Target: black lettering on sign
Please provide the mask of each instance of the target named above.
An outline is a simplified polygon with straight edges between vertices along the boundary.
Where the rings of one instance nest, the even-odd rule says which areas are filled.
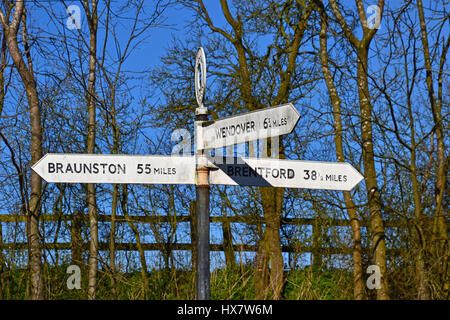
[[[118,164],[96,163],[69,163],[65,164],[56,162],[58,163],[48,163],[48,173],[60,173],[64,174],[67,173],[74,174],[72,173],[81,174],[126,174],[126,164]],[[102,170],[99,170],[99,166],[101,166]]]
[[[326,181],[339,182],[347,182],[347,177],[348,176],[344,175],[327,174],[326,177]]]
[[[115,173],[117,168],[112,164],[110,164],[108,168],[109,172],[113,174]]]
[[[144,170],[144,164],[140,163],[138,164],[137,165],[137,173],[140,174],[144,173],[145,172],[145,174],[150,174],[151,172],[151,164],[145,164],[145,171]]]
[[[172,175],[176,174],[176,168],[175,168],[169,167],[171,168],[153,168],[153,173],[157,175]]]
[[[293,179],[295,177],[295,173],[293,169],[288,169],[287,172],[288,179]]]
[[[277,168],[273,168],[275,169],[272,169],[272,175],[274,178],[278,178],[279,174],[279,170]]]
[[[82,164],[78,165],[80,166],[78,168],[76,162],[74,165],[74,169],[75,173],[81,173],[82,171]]]
[[[295,176],[295,171],[292,169],[279,168],[261,167],[257,167],[253,168],[247,165],[227,165],[225,170],[223,169],[225,173],[229,176],[242,177],[260,177],[264,178],[287,179],[293,179]]]
[[[83,169],[84,173],[91,173],[92,171],[92,166],[91,168],[92,164],[90,162],[88,166],[88,164],[83,164]]]
[[[103,170],[102,171],[103,174],[105,174],[105,169],[108,164],[106,163],[100,163],[100,167],[101,166]]]
[[[234,125],[235,124],[216,129],[216,138],[225,138],[229,136],[233,136],[251,132],[256,130],[255,129],[255,122],[253,121],[249,121],[238,124]]]
[[[264,129],[271,128],[275,128],[287,125],[287,118],[285,117],[277,119],[265,118],[263,121],[263,127]]]

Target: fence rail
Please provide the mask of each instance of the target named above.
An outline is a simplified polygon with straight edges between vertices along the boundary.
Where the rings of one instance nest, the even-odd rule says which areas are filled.
[[[281,224],[288,225],[312,225],[312,234],[313,246],[304,246],[296,245],[282,246],[282,252],[312,253],[314,263],[321,263],[323,254],[352,254],[353,248],[349,247],[339,247],[321,246],[321,240],[322,228],[327,228],[335,226],[350,226],[350,221],[345,219],[292,218],[281,219]],[[71,227],[72,239],[80,239],[77,242],[74,246],[74,241],[70,242],[45,242],[41,244],[43,249],[48,250],[74,250],[75,246],[78,251],[85,251],[89,250],[89,243],[81,241],[81,228],[78,223],[78,229],[74,230],[74,215],[45,214],[40,216],[40,221],[72,221]],[[187,215],[181,216],[177,215],[175,216],[117,216],[113,219],[117,223],[174,223],[187,222],[191,224],[191,237],[195,232],[195,226],[190,222],[195,220],[195,216]],[[145,251],[171,251],[175,250],[192,251],[195,247],[195,243],[140,243],[140,248]],[[231,223],[259,224],[264,222],[263,217],[245,217],[241,216],[223,217],[214,217],[210,217],[210,222],[215,223],[220,223],[229,227]],[[210,251],[224,251],[228,248],[236,252],[254,252],[258,251],[258,245],[243,244],[232,244],[230,239],[227,244],[224,237],[224,244],[210,244]],[[3,242],[0,234],[0,250],[27,250],[29,245],[25,242],[13,243]],[[26,222],[27,217],[23,215],[16,215],[0,214],[0,223]],[[134,251],[138,251],[138,247],[136,243],[129,243],[117,242],[114,244],[115,250]],[[99,242],[99,251],[106,251],[110,249],[110,242]],[[112,222],[111,215],[98,215],[98,222]],[[88,221],[89,216],[84,214],[78,214],[78,221]],[[400,224],[395,221],[390,221],[385,223],[386,226],[396,227]],[[388,253],[396,255],[400,252],[398,249],[387,249]],[[367,223],[361,223],[363,227]],[[363,251],[368,252],[369,248]]]
[[[161,216],[128,216],[128,217],[120,215],[115,217],[115,222],[123,223],[126,222],[151,223],[166,222],[191,222],[191,215]],[[312,225],[316,222],[319,221],[327,226],[350,226],[350,221],[346,219],[333,219],[327,218],[323,219],[313,218],[281,218],[281,224],[302,225]],[[230,216],[224,217],[210,216],[210,222],[217,223],[222,223],[226,222],[231,223],[236,223],[255,224],[264,223],[264,217]],[[56,214],[46,214],[40,216],[39,221],[72,221],[73,215],[64,214],[60,215]],[[23,215],[0,214],[0,222],[8,223],[17,222],[26,222],[27,217]],[[111,222],[111,215],[98,215],[98,222]],[[392,227],[398,227],[401,221],[385,221],[383,226]],[[85,221],[89,220],[89,215],[82,215],[81,218]],[[366,222],[362,221],[360,226],[367,226]]]

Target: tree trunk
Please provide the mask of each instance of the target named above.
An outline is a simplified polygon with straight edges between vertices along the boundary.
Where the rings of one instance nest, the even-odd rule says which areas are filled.
[[[284,285],[284,266],[281,245],[280,230],[282,209],[284,194],[284,188],[264,187],[260,187],[261,201],[264,216],[265,228],[259,245],[260,247],[257,253],[257,266],[255,286],[256,295],[257,299],[272,299],[277,300],[281,299]],[[266,140],[263,146],[262,154],[268,157],[272,157],[276,151],[271,147],[278,147],[278,154],[280,158],[284,158],[284,154],[283,145],[281,137],[277,137],[279,144],[272,143],[272,141]]]
[[[6,39],[4,34],[2,34],[0,44],[0,115],[1,117],[4,105],[5,95],[5,85],[4,74],[6,67],[6,49],[7,51],[6,43]],[[4,263],[3,254],[3,250],[0,249],[0,300],[4,299],[3,289],[3,285],[4,273],[6,271],[6,267]],[[0,247],[2,244],[2,235],[3,237],[2,228],[2,223],[0,219]]]
[[[4,76],[6,67],[6,58],[7,44],[5,34],[3,33],[1,37],[0,48],[0,116],[2,115],[4,104],[6,91],[5,93],[5,85],[6,85]]]
[[[362,40],[358,40],[346,22],[337,4],[336,0],[330,0],[330,5],[337,20],[342,29],[345,36],[356,51],[357,59],[357,83],[360,108],[362,151],[363,164],[364,168],[366,186],[368,194],[368,204],[370,215],[370,229],[372,237],[372,251],[375,265],[379,267],[381,275],[381,287],[377,292],[377,299],[389,299],[388,288],[388,283],[386,273],[386,252],[384,226],[381,211],[381,200],[378,188],[376,174],[375,161],[373,149],[372,124],[372,105],[370,99],[368,81],[368,53],[371,41],[377,31],[377,28],[370,29],[367,24],[367,19],[362,0],[356,0],[356,4],[363,31],[363,35]],[[384,9],[384,0],[379,0],[377,5],[379,10],[380,20]]]
[[[136,242],[136,246],[138,250],[140,258],[141,266],[141,273],[143,281],[143,285],[144,299],[146,299],[148,294],[147,293],[149,289],[149,281],[147,273],[147,265],[145,255],[145,251],[142,246],[138,230],[134,223],[129,219],[129,215],[127,207],[128,195],[127,185],[122,185],[122,192],[123,196],[122,203],[122,210],[130,228],[131,228],[135,236]]]
[[[40,114],[39,101],[30,55],[28,55],[28,67],[19,48],[17,35],[20,24],[24,19],[25,12],[24,1],[17,0],[15,6],[15,11],[10,25],[1,11],[0,14],[0,19],[10,54],[21,78],[26,90],[30,113],[31,135],[31,165],[35,164],[42,156],[42,134]],[[30,175],[30,187],[31,191],[30,198],[28,215],[29,219],[30,253],[30,259],[32,293],[31,297],[35,300],[40,300],[44,298],[44,289],[42,273],[42,266],[39,233],[40,200],[42,181],[38,174],[32,171]],[[23,33],[26,34],[26,28]]]
[[[426,240],[426,234],[424,231],[424,220],[422,200],[418,178],[417,177],[418,175],[416,163],[416,156],[417,150],[416,135],[413,110],[411,100],[411,92],[409,79],[407,76],[406,81],[406,85],[408,89],[407,99],[407,103],[410,126],[411,145],[410,152],[410,171],[414,204],[415,222],[416,234],[415,247],[417,253],[415,255],[415,274],[417,289],[417,298],[421,300],[430,300],[430,292],[428,286],[428,279],[426,267]],[[408,67],[406,57],[405,60],[405,69],[407,73]],[[414,85],[414,80],[411,86],[411,89]]]
[[[322,11],[321,13],[322,21],[320,37],[320,52],[322,69],[329,94],[333,107],[335,134],[335,140],[334,138],[337,160],[340,162],[345,162],[343,144],[341,110],[341,99],[340,99],[331,74],[328,64],[327,33],[328,22],[326,14]],[[353,243],[353,259],[354,271],[353,269],[354,297],[357,300],[361,300],[366,298],[365,289],[365,284],[363,276],[362,257],[361,235],[360,224],[352,197],[350,191],[343,191],[344,201],[351,224]]]
[[[444,248],[448,240],[446,221],[443,205],[444,205],[443,199],[446,187],[447,170],[446,165],[444,135],[441,110],[441,104],[437,102],[434,91],[432,73],[432,68],[428,40],[428,36],[423,8],[422,0],[417,0],[417,5],[419,16],[423,49],[426,73],[426,80],[428,91],[428,95],[434,122],[434,131],[436,136],[437,146],[437,162],[436,197],[436,206],[433,236],[435,242],[436,250],[439,256],[444,252]],[[444,46],[443,59],[448,49],[448,40],[447,43],[447,47]]]
[[[110,240],[110,259],[111,281],[111,294],[113,299],[117,299],[116,271],[115,259],[115,242],[116,218],[118,198],[119,186],[114,183],[113,188],[111,215]],[[119,154],[119,131],[117,128],[116,116],[115,103],[115,89],[113,86],[111,96],[111,117],[113,133],[113,145],[112,154]]]
[[[414,135],[414,130],[412,130],[411,141],[412,146],[411,153],[411,175],[414,201],[415,221],[416,231],[417,235],[416,240],[415,270],[415,275],[417,286],[417,298],[420,300],[430,300],[430,294],[428,286],[428,280],[426,266],[426,239],[423,226],[423,212],[419,188],[419,184],[417,180],[416,157],[416,147]],[[410,126],[413,126],[412,122]]]
[[[433,264],[437,267],[433,272],[438,275],[442,275],[442,283],[448,283],[448,257],[449,253],[448,246],[448,237],[444,197],[447,186],[448,162],[445,155],[445,142],[443,122],[441,110],[442,108],[442,79],[443,69],[450,44],[450,37],[443,45],[443,50],[441,54],[440,64],[438,76],[438,99],[436,99],[433,84],[432,64],[430,54],[428,40],[428,35],[422,0],[417,0],[417,6],[419,17],[423,50],[426,74],[426,82],[428,90],[428,96],[433,117],[434,127],[434,132],[436,136],[437,146],[437,162],[435,192],[436,206],[433,224],[431,250],[431,252],[438,263]],[[426,298],[423,286],[419,286],[419,299],[422,292]],[[443,286],[444,295],[449,290]],[[424,266],[418,265],[419,271]]]
[[[118,185],[114,183],[113,190],[113,195],[111,211],[110,241],[109,252],[110,261],[109,268],[110,266],[111,288],[111,299],[117,299],[116,271],[116,267],[115,262],[116,258],[115,251],[115,237],[116,217],[118,197]]]
[[[361,127],[361,132],[363,155],[362,154],[364,168],[366,188],[368,193],[368,203],[370,215],[370,227],[372,235],[372,252],[375,264],[380,268],[381,278],[381,287],[377,292],[377,299],[385,300],[389,299],[388,284],[386,273],[386,253],[384,224],[382,219],[381,206],[381,201],[377,183],[374,153],[373,148],[372,123],[372,104],[371,106],[368,84],[368,47],[360,46],[357,50],[357,66],[358,90],[360,107]]]
[[[269,279],[268,254],[269,250],[266,245],[266,236],[264,231],[261,236],[258,248],[258,251],[256,255],[255,278],[254,282],[255,284],[255,300],[263,300],[268,298],[269,294]]]
[[[83,4],[87,17],[89,28],[90,39],[89,46],[89,65],[88,88],[87,96],[88,114],[88,122],[87,145],[86,151],[89,155],[95,153],[96,109],[96,65],[97,43],[97,0],[92,0],[92,8],[89,8],[89,4],[87,0]],[[98,264],[98,224],[96,200],[95,184],[87,184],[87,198],[89,215],[90,235],[90,249],[89,260],[88,283],[88,300],[95,300],[96,296]]]

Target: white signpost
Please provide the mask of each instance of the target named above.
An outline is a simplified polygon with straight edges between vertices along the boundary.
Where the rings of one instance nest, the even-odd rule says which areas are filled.
[[[204,127],[198,127],[197,145],[197,149],[201,150],[218,148],[250,141],[287,134],[293,131],[300,117],[300,115],[297,110],[290,102],[279,106],[267,108],[230,117],[211,122],[205,122]]]
[[[213,161],[219,170],[210,171],[210,183],[222,185],[259,186],[294,188],[321,189],[349,191],[361,181],[363,177],[354,167],[347,163],[291,160],[287,160],[264,158],[230,158],[224,159],[220,158]]]
[[[36,173],[48,182],[63,183],[102,183],[125,184],[196,184],[197,226],[198,230],[197,253],[197,299],[202,300],[209,299],[209,184],[295,188],[342,190],[352,190],[364,177],[348,163],[272,159],[268,158],[213,158],[208,161],[204,150],[224,147],[250,141],[287,134],[293,131],[300,117],[295,107],[290,103],[238,115],[215,121],[207,121],[208,109],[202,104],[206,86],[206,61],[203,49],[199,48],[195,65],[195,90],[198,107],[196,111],[197,147],[196,156],[122,155],[80,154],[47,154],[31,167]]]
[[[61,183],[102,183],[125,184],[196,184],[195,169],[196,165],[194,156],[124,155],[74,154],[53,154],[49,153],[42,158],[31,168],[48,182]],[[264,186],[295,188],[341,190],[349,191],[362,180],[363,176],[348,163],[273,159],[269,158],[211,158],[210,161],[219,169],[210,171],[209,183],[217,185]]]
[[[125,184],[195,184],[195,158],[192,156],[169,156],[149,155],[145,156],[133,155],[117,155],[113,154],[109,155],[89,154],[47,154],[42,158],[31,168],[44,179],[48,182],[63,183],[102,183]]]

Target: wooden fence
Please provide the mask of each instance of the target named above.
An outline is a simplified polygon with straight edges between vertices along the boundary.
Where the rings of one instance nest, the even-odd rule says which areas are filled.
[[[281,220],[281,224],[288,225],[312,225],[312,246],[282,246],[282,252],[311,253],[313,256],[313,264],[318,265],[322,264],[322,255],[339,254],[352,254],[353,248],[349,247],[321,247],[323,229],[335,226],[350,226],[349,220],[339,219],[295,218],[286,218]],[[140,243],[141,249],[147,251],[163,251],[182,250],[191,251],[195,260],[195,236],[196,232],[195,223],[195,213],[191,211],[191,215],[187,216],[115,216],[114,223],[163,223],[186,222],[190,223],[192,243]],[[45,242],[41,244],[42,248],[48,250],[72,250],[72,256],[80,256],[80,252],[88,250],[90,243],[81,241],[81,221],[88,222],[90,217],[84,214],[70,215],[45,214],[40,217],[40,221],[70,221],[72,242]],[[230,259],[229,252],[243,252],[247,251],[252,252],[258,251],[258,245],[240,244],[233,244],[231,236],[226,236],[224,231],[223,244],[210,244],[210,251],[224,251],[227,259]],[[237,216],[231,217],[211,217],[209,222],[221,223],[223,231],[230,230],[231,223],[259,224],[264,222],[263,218],[252,218]],[[3,243],[0,224],[0,250],[28,250],[28,242],[12,243]],[[0,223],[9,223],[26,222],[26,217],[22,215],[14,215],[0,214]],[[115,242],[115,250],[138,251],[137,243]],[[98,222],[112,222],[112,215],[98,215]],[[99,250],[106,251],[110,248],[110,242],[99,242]],[[388,249],[388,253],[396,255],[399,251],[396,249]],[[398,226],[396,222],[388,222],[384,226]]]

